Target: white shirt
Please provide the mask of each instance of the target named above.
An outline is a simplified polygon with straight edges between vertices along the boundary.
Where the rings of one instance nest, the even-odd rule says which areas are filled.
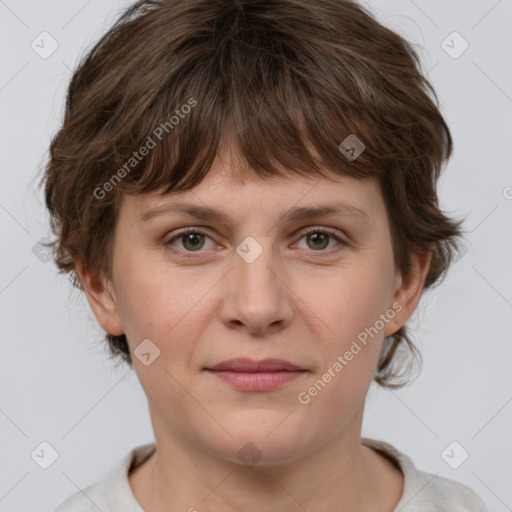
[[[387,443],[367,438],[361,438],[362,444],[373,448],[392,460],[399,466],[404,476],[404,488],[400,501],[392,512],[488,512],[485,506],[476,493],[466,486],[453,480],[441,477],[416,469],[411,459]],[[129,484],[128,473],[131,468],[140,464],[150,456],[155,450],[155,444],[151,443],[134,447],[108,474],[105,478],[90,485],[83,490],[75,493],[59,506],[55,512],[109,512],[145,512],[134,496]]]

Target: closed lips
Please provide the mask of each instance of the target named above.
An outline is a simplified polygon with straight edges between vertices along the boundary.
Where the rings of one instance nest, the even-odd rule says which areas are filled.
[[[290,371],[307,371],[287,361],[280,359],[268,359],[257,361],[245,358],[239,358],[235,359],[227,360],[206,368],[207,370],[214,371],[226,371],[246,373],[260,373],[267,372]]]

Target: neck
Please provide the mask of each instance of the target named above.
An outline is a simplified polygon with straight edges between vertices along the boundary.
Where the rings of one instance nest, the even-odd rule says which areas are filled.
[[[153,456],[129,475],[129,481],[136,498],[144,509],[149,512],[157,510],[201,512],[205,510],[222,510],[226,512],[267,510],[271,512],[294,511],[302,508],[312,512],[331,509],[341,512],[371,510],[377,512],[392,512],[399,500],[403,489],[403,474],[391,462],[370,448],[361,444],[360,429],[353,435],[338,436],[305,456],[283,465],[262,465],[248,466],[223,459],[191,443],[168,432],[160,439],[156,435],[157,449]]]

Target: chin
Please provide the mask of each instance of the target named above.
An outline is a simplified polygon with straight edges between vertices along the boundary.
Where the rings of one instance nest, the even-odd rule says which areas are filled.
[[[230,461],[247,466],[277,466],[292,462],[297,459],[302,450],[300,444],[304,442],[304,429],[294,425],[290,417],[286,419],[286,415],[274,413],[265,414],[260,411],[255,411],[259,414],[250,415],[238,415],[236,421],[221,422],[233,437],[224,436],[221,442],[212,447],[218,456]]]

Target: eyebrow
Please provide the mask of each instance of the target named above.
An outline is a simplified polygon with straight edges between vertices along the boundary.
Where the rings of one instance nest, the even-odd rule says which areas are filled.
[[[281,217],[280,221],[298,221],[315,217],[336,216],[349,217],[366,224],[370,219],[370,215],[366,211],[346,202],[337,202],[320,205],[315,205],[300,207],[293,207]],[[178,213],[204,220],[216,220],[229,226],[230,221],[228,217],[222,212],[206,207],[183,203],[165,203],[149,210],[143,213],[140,218],[140,221],[144,222],[156,217],[169,213]]]

